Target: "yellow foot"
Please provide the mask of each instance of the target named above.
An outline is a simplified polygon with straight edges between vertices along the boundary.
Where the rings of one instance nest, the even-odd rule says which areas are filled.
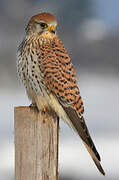
[[[45,105],[42,110],[43,113],[45,114],[47,110],[47,107]]]

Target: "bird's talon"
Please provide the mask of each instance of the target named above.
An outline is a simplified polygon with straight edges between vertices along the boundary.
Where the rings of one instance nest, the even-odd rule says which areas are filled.
[[[45,105],[42,110],[43,113],[45,114],[47,110],[47,107]]]
[[[29,106],[29,108],[34,110],[35,108],[38,112],[38,109],[36,105],[36,103],[31,103]]]
[[[30,108],[35,107],[36,107],[36,104],[35,103],[31,103],[29,106]]]

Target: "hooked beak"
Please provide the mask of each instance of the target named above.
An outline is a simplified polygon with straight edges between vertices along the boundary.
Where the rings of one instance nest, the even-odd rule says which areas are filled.
[[[50,27],[49,25],[48,31],[53,32],[55,32],[56,25],[51,25]]]

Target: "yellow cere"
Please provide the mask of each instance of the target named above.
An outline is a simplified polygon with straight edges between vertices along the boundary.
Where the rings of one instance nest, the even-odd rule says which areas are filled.
[[[54,30],[56,27],[55,25],[51,25],[48,29],[50,31]]]

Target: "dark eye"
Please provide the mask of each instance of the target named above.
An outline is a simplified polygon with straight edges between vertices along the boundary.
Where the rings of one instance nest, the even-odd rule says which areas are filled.
[[[40,23],[41,28],[44,29],[48,27],[49,26],[45,23]]]

